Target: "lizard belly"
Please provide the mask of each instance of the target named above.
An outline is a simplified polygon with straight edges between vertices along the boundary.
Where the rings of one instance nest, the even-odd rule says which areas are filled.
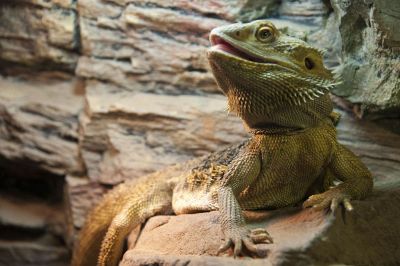
[[[260,176],[260,180],[246,190],[240,195],[239,200],[240,203],[243,208],[248,210],[263,209],[275,209],[294,205],[304,199],[310,186],[314,183],[315,179],[318,178],[318,173],[304,172],[300,174],[292,176],[267,174],[264,176]]]
[[[271,209],[280,208],[298,203],[305,198],[310,188],[321,176],[329,163],[335,139],[330,128],[326,127],[310,129],[309,132],[292,136],[287,136],[279,138],[265,137],[261,146],[266,148],[262,150],[262,168],[260,173],[255,182],[248,187],[239,197],[239,201],[244,209]]]

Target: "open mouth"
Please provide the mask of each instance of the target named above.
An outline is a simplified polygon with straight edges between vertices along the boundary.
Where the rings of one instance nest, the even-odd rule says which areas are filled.
[[[210,41],[213,48],[213,49],[220,50],[227,53],[243,59],[245,60],[262,63],[263,62],[265,62],[261,59],[251,55],[240,49],[236,47],[232,44],[220,37],[216,35],[211,35],[210,37]]]

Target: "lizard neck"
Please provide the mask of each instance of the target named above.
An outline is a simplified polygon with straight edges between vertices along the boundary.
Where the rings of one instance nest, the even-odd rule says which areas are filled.
[[[249,130],[250,134],[254,136],[257,135],[291,135],[301,133],[307,130],[306,128],[294,128],[281,126],[273,124],[271,124],[258,128],[249,128]]]
[[[303,133],[312,128],[328,125],[332,127],[335,127],[336,119],[335,121],[337,114],[333,112],[332,113],[328,118],[321,119],[315,125],[307,127],[292,127],[284,126],[277,124],[267,124],[257,127],[247,127],[248,130],[252,136],[261,135],[293,135]]]

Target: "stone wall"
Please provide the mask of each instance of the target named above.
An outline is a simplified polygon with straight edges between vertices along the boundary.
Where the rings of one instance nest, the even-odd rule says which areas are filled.
[[[362,0],[340,1],[332,1],[332,7],[335,11],[336,21],[340,34],[339,44],[341,44],[342,50],[341,65],[337,71],[342,75],[344,82],[332,92],[347,99],[354,106],[354,110],[358,116],[376,120],[381,120],[395,124],[397,128],[391,127],[399,132],[400,102],[400,31],[396,29],[400,22],[400,2],[383,0]]]
[[[81,227],[88,209],[110,188],[128,178],[133,178],[194,157],[206,154],[241,140],[247,136],[238,118],[226,114],[226,103],[212,78],[205,56],[209,32],[213,27],[232,22],[271,17],[281,30],[309,41],[327,50],[326,62],[333,67],[340,64],[341,50],[331,44],[339,42],[337,36],[326,38],[339,23],[333,12],[336,6],[319,0],[245,1],[213,0],[207,1],[129,0],[18,0],[12,2],[0,1],[0,231],[9,233],[0,236],[0,264],[17,265],[62,265],[68,263],[68,249],[72,244],[76,230]],[[341,129],[344,134],[342,140],[346,142],[369,163],[378,176],[383,176],[390,170],[399,171],[399,167],[389,163],[385,156],[367,157],[372,149],[368,138],[353,141],[352,124],[348,118]],[[387,153],[387,142],[378,145],[396,163],[397,146]],[[358,133],[366,131],[362,126]]]

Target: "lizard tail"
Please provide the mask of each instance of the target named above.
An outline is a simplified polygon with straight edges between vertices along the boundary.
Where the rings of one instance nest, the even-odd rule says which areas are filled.
[[[77,243],[75,244],[71,266],[90,266],[94,265],[103,266],[112,266],[117,265],[122,254],[124,241],[130,231],[150,217],[160,213],[170,213],[172,208],[172,185],[164,178],[159,178],[150,176],[136,181],[129,181],[118,186],[105,195],[97,207],[90,212],[80,233]]]

